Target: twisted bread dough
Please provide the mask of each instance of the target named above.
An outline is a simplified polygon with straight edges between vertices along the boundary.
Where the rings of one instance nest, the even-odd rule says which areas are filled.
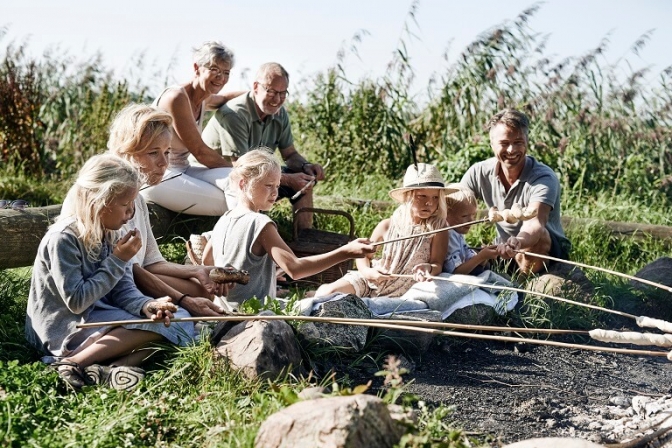
[[[510,224],[514,224],[519,221],[525,221],[536,217],[538,210],[530,207],[524,209],[518,204],[516,203],[512,205],[511,209],[506,209],[499,211],[496,206],[491,208],[488,213],[488,220],[491,222],[498,222],[505,221]]]
[[[662,347],[672,347],[672,334],[666,334],[641,333],[635,332],[621,332],[598,329],[589,331],[589,335],[594,339],[603,342],[626,343],[638,345],[650,345]]]

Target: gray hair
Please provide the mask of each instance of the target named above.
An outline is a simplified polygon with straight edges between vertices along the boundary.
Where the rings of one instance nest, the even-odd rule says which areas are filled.
[[[489,131],[496,126],[501,123],[505,124],[508,127],[521,130],[527,137],[529,129],[529,118],[524,113],[514,109],[505,109],[500,111],[490,118],[485,127]]]
[[[207,67],[221,63],[229,63],[232,69],[235,61],[233,51],[218,41],[207,41],[200,47],[194,49],[193,61],[200,67]]]
[[[284,77],[289,84],[289,75],[287,71],[278,63],[273,62],[269,62],[262,65],[257,72],[255,80],[258,82],[266,84],[270,84],[275,77]]]

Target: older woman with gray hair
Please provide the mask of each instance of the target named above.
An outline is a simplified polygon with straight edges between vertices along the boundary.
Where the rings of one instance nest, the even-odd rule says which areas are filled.
[[[189,82],[167,88],[154,100],[154,105],[170,114],[173,119],[173,133],[168,168],[164,176],[167,181],[143,190],[142,194],[145,199],[174,211],[194,215],[221,216],[227,209],[224,191],[228,182],[228,176],[231,170],[231,162],[204,143],[201,137],[202,121],[206,110],[215,110],[230,99],[244,92],[235,92],[224,95],[220,92],[229,80],[229,75],[234,63],[234,56],[231,50],[219,42],[208,41],[194,51],[193,76]]]

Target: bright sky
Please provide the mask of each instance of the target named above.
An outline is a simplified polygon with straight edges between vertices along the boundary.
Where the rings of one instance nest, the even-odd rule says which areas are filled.
[[[236,1],[204,0],[161,1],[129,0],[100,1],[96,0],[0,0],[0,27],[6,27],[7,35],[0,40],[0,54],[10,41],[27,41],[31,55],[38,56],[46,49],[57,45],[74,56],[83,57],[101,51],[105,68],[113,68],[122,77],[135,71],[134,62],[144,53],[147,81],[158,90],[161,86],[150,80],[150,73],[158,71],[164,74],[158,84],[189,81],[191,74],[192,49],[207,40],[219,40],[234,50],[237,60],[227,89],[246,89],[260,64],[270,61],[281,62],[290,73],[293,83],[333,64],[338,50],[360,29],[369,33],[358,46],[361,60],[348,56],[346,74],[355,80],[365,74],[377,76],[383,73],[397,46],[412,0],[240,0]],[[650,78],[672,64],[672,58],[668,46],[672,39],[672,0],[547,0],[529,24],[535,31],[550,35],[547,54],[560,57],[580,55],[593,48],[610,32],[610,51],[605,55],[611,63],[624,56],[637,68],[652,65],[653,73]],[[449,61],[455,61],[460,52],[482,32],[515,16],[534,3],[530,0],[420,0],[416,17],[418,25],[412,27],[419,39],[411,43],[409,50],[418,79],[416,89],[423,90],[431,74],[443,71],[447,65],[442,56],[449,47]],[[640,56],[631,55],[629,49],[639,36],[654,28],[653,36]]]

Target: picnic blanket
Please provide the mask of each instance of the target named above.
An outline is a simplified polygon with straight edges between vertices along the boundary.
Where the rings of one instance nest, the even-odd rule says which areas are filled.
[[[361,298],[375,316],[388,317],[395,314],[431,310],[441,311],[443,320],[459,309],[476,304],[490,305],[500,315],[512,310],[518,302],[518,294],[514,292],[495,290],[486,286],[467,285],[452,281],[435,280],[427,282],[419,282],[414,285],[403,295],[399,297],[392,297],[384,296],[373,298],[365,297]],[[478,276],[462,275],[443,273],[439,276],[478,284],[495,284],[501,286],[513,286],[511,282],[491,271],[487,270]],[[337,300],[347,295],[342,293],[337,293],[321,297],[305,298],[296,304],[301,315],[309,315],[320,308],[322,303],[333,300]]]

